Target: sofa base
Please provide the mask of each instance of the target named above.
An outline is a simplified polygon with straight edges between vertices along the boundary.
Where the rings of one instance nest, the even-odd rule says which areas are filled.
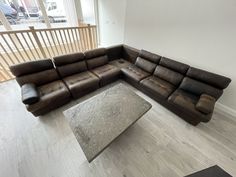
[[[63,106],[68,103],[70,102],[71,98],[67,98],[69,99],[65,99],[59,102],[57,102],[57,104],[50,106],[47,107],[33,112],[30,112],[36,117],[38,117],[46,114],[54,110],[55,109],[56,109]]]

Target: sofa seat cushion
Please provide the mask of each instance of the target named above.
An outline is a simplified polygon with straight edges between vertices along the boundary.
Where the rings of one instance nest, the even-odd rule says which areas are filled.
[[[39,93],[39,101],[33,104],[29,105],[27,105],[27,110],[33,113],[37,112],[36,113],[37,115],[42,114],[41,111],[46,112],[63,104],[65,104],[66,101],[69,101],[71,96],[69,91],[63,82],[58,80],[59,81],[50,82],[52,83],[47,84],[37,87],[37,89]]]
[[[204,122],[208,122],[210,119],[212,115],[213,114],[204,114],[196,109],[195,105],[196,105],[200,97],[193,94],[180,89],[177,89],[168,99],[169,102],[173,104],[177,107],[181,109],[185,112],[187,111],[193,118],[194,116]]]
[[[168,98],[168,97],[176,88],[175,86],[164,80],[155,76],[151,76],[147,78],[146,78],[140,82],[142,87],[144,87],[144,89],[146,89],[154,95],[156,95],[158,97]]]
[[[106,65],[99,67],[96,68],[90,71],[92,72],[97,76],[99,77],[100,81],[100,85],[103,86],[113,81],[114,81],[119,78],[120,74],[120,69],[117,67],[113,65],[107,64]]]
[[[134,65],[130,65],[130,66],[121,69],[122,73],[125,77],[129,77],[128,78],[137,82],[138,82],[147,77],[150,76],[150,73],[147,72],[141,69]]]
[[[88,71],[80,73],[74,75],[63,78],[63,80],[66,84],[70,91],[73,97],[73,98],[77,98],[82,96],[89,92],[94,90],[98,88],[99,86],[99,78],[92,73]]]

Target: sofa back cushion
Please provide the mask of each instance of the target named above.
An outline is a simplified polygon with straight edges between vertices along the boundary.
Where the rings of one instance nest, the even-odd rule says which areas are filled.
[[[107,46],[106,51],[109,61],[112,61],[113,60],[122,58],[123,45],[116,45],[114,46],[108,47]]]
[[[209,72],[199,69],[191,67],[190,67],[186,75],[192,78],[213,86],[220,89],[224,89],[228,86],[231,81],[231,79],[220,75]]]
[[[43,85],[60,79],[60,78],[56,70],[57,69],[51,69],[47,70],[34,73],[21,76],[20,77],[16,77],[16,80],[19,84],[21,86],[27,83],[32,83],[36,85],[37,86]]]
[[[153,73],[156,67],[159,62],[161,57],[160,56],[144,50],[141,50],[139,55],[136,60],[135,65],[145,71],[149,73]]]
[[[84,54],[80,52],[76,53],[74,53],[63,55],[57,56],[53,58],[54,64],[57,66],[62,66],[73,63],[77,62],[82,61],[85,59]]]
[[[78,73],[86,71],[87,69],[86,63],[84,58],[84,54],[82,53],[72,53],[74,54],[63,55],[55,57],[54,58],[54,62],[59,73],[61,77],[65,77]]]
[[[158,55],[147,51],[142,49],[140,52],[139,57],[143,58],[150,61],[151,62],[156,63],[154,64],[158,64],[161,58],[162,57]]]
[[[107,55],[103,55],[105,56],[101,56],[91,59],[90,59],[86,61],[87,63],[88,69],[93,69],[97,67],[102,66],[106,64],[108,64],[108,59]]]
[[[178,86],[182,80],[184,76],[181,74],[172,70],[167,68],[160,65],[158,65],[155,70],[154,75],[172,84],[176,86]]]
[[[122,59],[123,58],[128,61],[134,64],[138,56],[139,56],[140,50],[134,48],[126,45],[123,45],[122,55]]]
[[[54,68],[52,61],[49,59],[42,59],[44,60],[31,61],[18,64],[17,64],[10,66],[10,69],[13,75],[17,77],[24,75],[38,72]]]
[[[223,94],[223,90],[221,89],[216,88],[203,82],[187,77],[185,77],[182,82],[180,86],[180,88],[186,91],[194,94],[198,96],[201,96],[201,94],[205,94],[204,93],[209,95],[212,96],[217,99]]]
[[[98,48],[100,49],[96,49],[84,52],[86,60],[88,68],[88,69],[92,69],[103,65],[108,64],[108,57],[106,53],[106,49],[104,48]]]
[[[46,59],[42,60],[27,62],[20,64],[14,65],[10,67],[11,72],[16,76],[16,80],[19,84],[21,86],[24,84],[28,83],[32,83],[36,85],[37,86],[43,85],[56,80],[60,79],[58,74],[56,70],[53,65],[52,61],[49,59]]]
[[[135,65],[145,71],[151,73],[153,73],[157,65],[157,64],[151,62],[146,59],[139,57],[136,59]]]
[[[163,66],[177,72],[183,74],[183,75],[186,74],[187,70],[189,69],[189,65],[183,64],[185,63],[178,62],[168,58],[164,57],[162,57],[160,61],[159,65]]]

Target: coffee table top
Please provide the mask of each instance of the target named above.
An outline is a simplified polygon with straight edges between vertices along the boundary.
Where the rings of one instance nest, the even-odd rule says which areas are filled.
[[[116,138],[130,126],[134,123],[140,118],[151,108],[151,104],[146,101],[131,90],[123,84],[118,84],[110,88],[95,96],[64,111],[64,114],[69,123],[69,124],[87,159],[90,162],[98,155]]]

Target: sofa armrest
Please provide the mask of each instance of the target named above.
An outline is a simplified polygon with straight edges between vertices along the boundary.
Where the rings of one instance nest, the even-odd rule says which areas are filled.
[[[29,83],[27,84],[25,84],[21,86],[21,89],[22,101],[24,104],[28,104],[29,105],[35,103],[39,100],[39,94],[37,89],[35,85],[36,84]]]
[[[196,107],[196,109],[205,114],[209,114],[213,112],[216,100],[215,98],[207,94],[202,94],[200,97],[200,98],[195,107]]]

